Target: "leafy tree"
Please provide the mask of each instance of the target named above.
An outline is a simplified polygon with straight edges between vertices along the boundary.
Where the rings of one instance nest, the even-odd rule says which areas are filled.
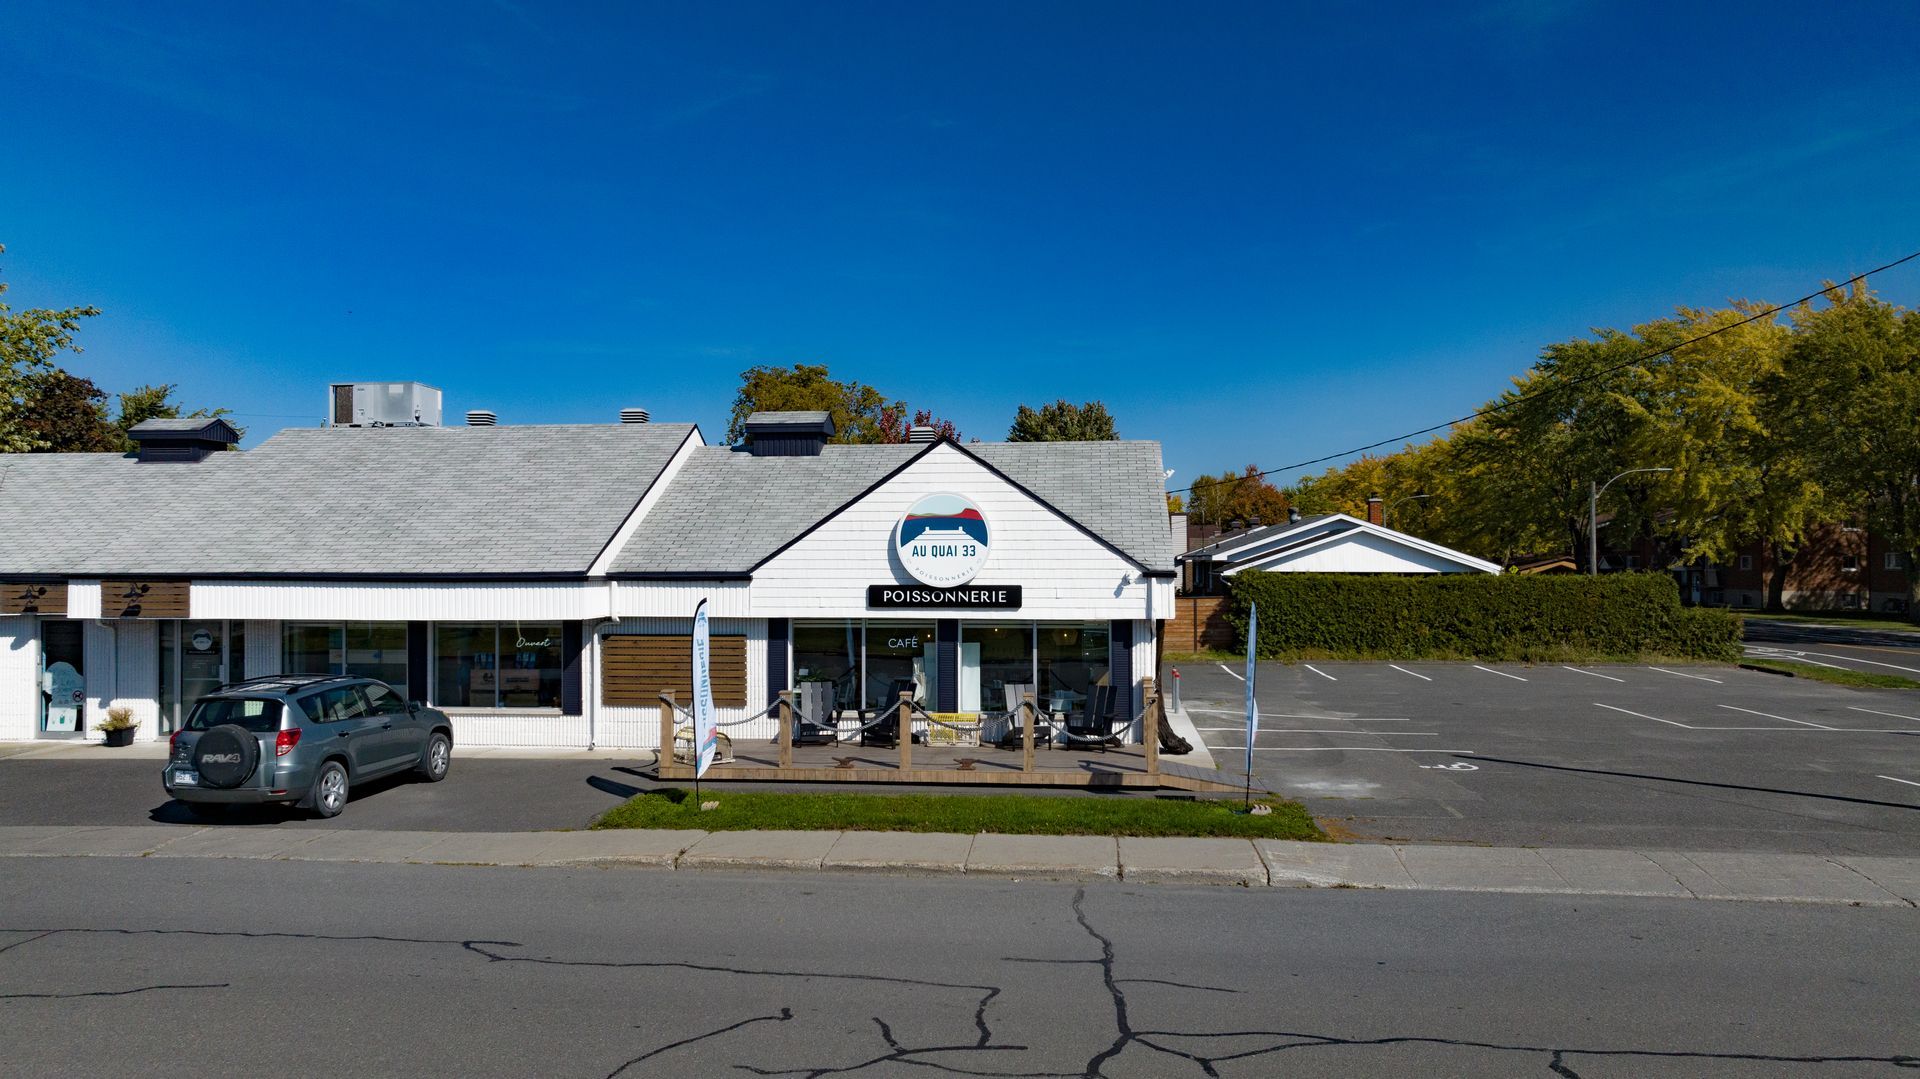
[[[1286,522],[1290,505],[1287,495],[1260,474],[1257,465],[1249,464],[1240,474],[1225,470],[1220,476],[1204,475],[1197,477],[1188,492],[1189,514],[1196,524],[1223,524],[1236,520],[1252,523],[1256,518],[1263,524]]]
[[[882,410],[879,425],[881,433],[880,441],[884,443],[904,443],[908,441],[913,427],[920,426],[933,427],[936,437],[958,441],[961,435],[953,421],[935,418],[930,410],[921,409],[913,413],[911,421],[906,418],[906,405],[890,405]]]
[[[904,402],[890,400],[873,387],[852,380],[836,382],[825,365],[795,365],[791,369],[774,366],[756,366],[742,373],[742,381],[732,407],[727,435],[729,442],[737,444],[745,439],[745,421],[750,414],[761,411],[825,411],[831,414],[836,433],[832,441],[840,443],[876,443],[886,441],[883,414],[891,408],[898,415],[906,415]]]
[[[1119,439],[1114,420],[1103,403],[1097,400],[1076,406],[1062,398],[1037,410],[1023,404],[1019,406],[1007,438],[1011,442],[1080,441],[1106,441]]]
[[[73,341],[82,320],[100,314],[98,307],[80,306],[61,310],[27,309],[16,312],[7,304],[0,301],[0,452],[21,452],[40,448],[41,440],[24,424],[34,392],[34,378],[54,368],[53,359],[64,351],[78,353],[83,350]],[[8,286],[0,281],[0,295]]]
[[[1794,333],[1783,364],[1784,380],[1792,385],[1800,428],[1838,503],[1865,507],[1869,525],[1906,559],[1909,615],[1920,620],[1920,312],[1898,308],[1876,298],[1858,281],[1845,290],[1835,287],[1826,294],[1827,306],[1802,305],[1792,316]]]
[[[57,367],[50,367],[30,377],[26,398],[27,406],[21,418],[21,430],[34,442],[34,452],[117,452],[123,449],[122,431],[108,419],[106,406],[107,394],[89,379],[74,375]]]
[[[1167,493],[1166,497],[1169,514],[1176,514],[1184,512],[1184,501],[1181,495],[1171,493]]]

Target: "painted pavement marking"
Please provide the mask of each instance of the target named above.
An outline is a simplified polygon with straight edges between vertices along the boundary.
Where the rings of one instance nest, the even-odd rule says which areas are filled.
[[[1810,728],[1833,731],[1837,728],[1811,722],[1793,719],[1786,717],[1731,705],[1721,704],[1717,706],[1725,709],[1801,725]]]
[[[1485,667],[1475,663],[1474,668],[1484,672],[1519,681],[1525,682],[1529,680],[1519,676]]]
[[[1903,719],[1916,722],[1920,722],[1920,717],[1910,716],[1860,707],[1856,706],[1846,706],[1851,710],[1890,717]]]
[[[1699,680],[1717,684],[1724,684],[1723,680],[1697,675],[1690,674],[1657,667],[1649,667],[1648,669],[1681,677]]]
[[[1339,681],[1335,677],[1320,670],[1310,664],[1303,664],[1306,669],[1322,677],[1332,681]]]
[[[1616,682],[1624,683],[1627,680],[1613,676],[1570,666],[1562,665],[1564,669]]]
[[[1393,664],[1388,664],[1389,667],[1404,674],[1407,674],[1425,681],[1431,682],[1433,680],[1428,676],[1411,671]]]

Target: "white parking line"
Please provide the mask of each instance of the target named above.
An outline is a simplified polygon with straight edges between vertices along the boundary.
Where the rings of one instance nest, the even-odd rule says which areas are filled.
[[[1624,679],[1609,675],[1570,666],[1563,665],[1563,669],[1572,671],[1617,682],[1625,683]]]
[[[1329,680],[1338,681],[1338,679],[1314,667],[1310,664],[1304,664],[1306,669]]]
[[[1912,780],[1901,779],[1896,777],[1881,775],[1875,777],[1920,788],[1920,783]]]
[[[1276,734],[1352,734],[1367,733],[1372,737],[1381,737],[1438,736],[1437,732],[1408,732],[1404,731],[1384,732],[1377,734],[1341,729],[1305,729],[1283,728],[1261,728],[1259,735]],[[1244,732],[1245,728],[1195,728],[1202,731]]]
[[[1911,716],[1848,705],[1848,709],[1867,713],[1908,720],[1916,722],[1920,722],[1920,717]]]
[[[1243,682],[1245,681],[1244,676],[1236,672],[1224,664],[1217,664],[1220,668],[1234,678]]]
[[[1597,702],[1595,702],[1596,706],[1636,717],[1679,727],[1691,729],[1687,724],[1672,721]]]
[[[1836,730],[1836,728],[1807,721],[1803,721],[1735,706],[1721,704],[1717,706],[1725,709],[1801,725],[1806,727],[1824,730]]]
[[[1526,682],[1528,679],[1515,675],[1482,666],[1475,664],[1475,669],[1515,680]]]
[[[1798,652],[1798,656],[1819,656],[1826,659],[1834,659],[1883,667],[1915,674],[1920,674],[1920,668],[1911,667],[1864,659],[1849,655],[1837,655],[1822,653]]]
[[[1649,669],[1681,677],[1705,681],[1717,684],[1725,684],[1722,680],[1670,670],[1664,668],[1650,667]]]
[[[1325,721],[1360,722],[1409,722],[1408,718],[1359,718],[1338,716],[1276,713],[1261,711],[1259,715],[1262,719],[1275,718],[1301,718]],[[1204,714],[1244,716],[1244,709],[1217,709],[1201,707],[1188,707],[1185,711]],[[1205,730],[1211,728],[1199,728]]]
[[[1852,670],[1839,664],[1826,663],[1816,660],[1806,659],[1802,653],[1793,653],[1783,652],[1777,649],[1759,649],[1749,646],[1747,653],[1750,657],[1767,658],[1800,662],[1829,669],[1842,670]]]
[[[1374,747],[1264,747],[1254,746],[1254,752],[1312,752],[1329,751],[1354,752],[1427,753],[1474,755],[1476,751],[1457,749],[1425,749]],[[1243,747],[1223,747],[1237,749]]]
[[[1393,664],[1388,665],[1393,669],[1431,683],[1432,679],[1428,676],[1411,671]]]

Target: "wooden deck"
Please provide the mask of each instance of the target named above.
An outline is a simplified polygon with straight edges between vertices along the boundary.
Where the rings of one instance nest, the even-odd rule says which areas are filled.
[[[733,760],[708,767],[704,779],[715,781],[1072,787],[1094,789],[1181,790],[1205,792],[1240,792],[1245,789],[1239,778],[1175,761],[1162,761],[1158,749],[1158,726],[1164,720],[1152,679],[1147,679],[1142,725],[1145,745],[1130,746],[1051,748],[1041,745],[1004,749],[992,744],[973,747],[931,746],[910,742],[891,747],[858,745],[857,738],[841,744],[782,746],[785,731],[790,730],[790,694],[781,694],[784,704],[776,711],[781,737],[733,740]],[[654,774],[661,780],[692,780],[693,766],[663,754]],[[678,718],[671,694],[661,694],[661,745],[671,745]]]

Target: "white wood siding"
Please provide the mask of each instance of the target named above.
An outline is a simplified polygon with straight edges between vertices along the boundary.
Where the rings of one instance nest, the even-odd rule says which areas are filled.
[[[40,696],[38,688],[39,656],[38,620],[34,615],[0,617],[0,740],[27,740],[36,736]]]
[[[628,618],[602,624],[588,642],[591,654],[585,686],[589,706],[595,714],[595,747],[659,748],[659,708],[654,705],[638,707],[613,707],[600,705],[599,658],[601,643],[606,636],[625,634],[652,635],[690,635],[692,622],[690,607],[686,617]],[[759,619],[717,618],[709,614],[711,634],[746,636],[747,706],[716,708],[719,721],[726,724],[765,709],[767,691],[766,622]],[[768,741],[775,736],[776,721],[769,715],[751,722],[721,729],[737,743],[751,740]],[[676,727],[687,721],[678,719]]]
[[[1135,745],[1143,742],[1143,724],[1140,718],[1144,708],[1144,678],[1158,676],[1155,667],[1156,653],[1154,637],[1155,623],[1149,620],[1136,620],[1133,624],[1133,643],[1131,649],[1131,658],[1133,678],[1132,692],[1134,723],[1131,740]]]
[[[438,584],[427,582],[394,583],[194,581],[192,593],[192,617],[215,619],[314,621],[413,621],[578,620],[606,617],[609,612],[609,588],[604,582]]]
[[[134,737],[141,742],[157,738],[159,673],[158,622],[128,619],[105,624],[90,620],[83,631],[86,663],[87,721],[90,727],[104,718],[107,707],[117,704],[129,706],[139,727]],[[96,741],[104,738],[97,730],[89,729],[88,736]]]
[[[460,746],[571,748],[585,749],[588,744],[586,715],[568,716],[549,712],[537,713],[498,712],[494,710],[462,711],[447,709],[446,713],[453,722],[456,756]]]
[[[692,613],[702,599],[708,600],[709,618],[742,618],[750,615],[750,589],[746,581],[664,581],[615,581],[613,585],[612,613],[615,617],[625,619],[654,618],[682,618],[690,625]]]
[[[244,623],[244,670],[238,678],[253,678],[285,673],[282,669],[283,639],[281,622],[268,620],[250,620]]]
[[[1147,617],[1152,589],[1134,565],[963,453],[943,445],[755,571],[751,587],[751,614],[760,617],[1002,617],[1097,620]],[[988,522],[991,549],[987,564],[972,582],[976,585],[1022,585],[1024,607],[1006,612],[869,611],[865,587],[874,584],[917,584],[897,563],[892,546],[893,529],[902,515],[919,497],[940,491],[963,495],[977,504]]]
[[[69,581],[67,617],[74,619],[97,618],[101,617],[101,590],[100,581],[96,579],[74,579]]]

